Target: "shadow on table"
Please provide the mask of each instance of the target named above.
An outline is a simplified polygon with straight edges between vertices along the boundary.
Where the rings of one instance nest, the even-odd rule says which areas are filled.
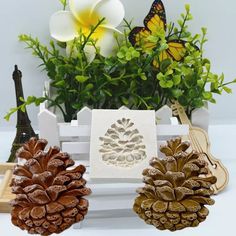
[[[104,212],[100,211],[96,213],[95,212],[88,214],[88,217],[82,222],[81,229],[92,230],[107,230],[112,229],[110,230],[114,230],[141,229],[145,229],[150,228],[152,227],[146,224],[131,210],[124,210],[116,211],[118,210],[114,211],[108,211]]]

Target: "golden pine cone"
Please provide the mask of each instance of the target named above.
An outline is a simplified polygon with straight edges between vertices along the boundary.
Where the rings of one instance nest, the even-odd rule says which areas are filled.
[[[16,156],[26,160],[26,163],[22,166],[17,165],[14,171],[14,177],[11,184],[12,188],[12,193],[16,194],[16,198],[12,202],[12,206],[13,206],[11,214],[12,218],[12,223],[23,230],[27,230],[31,234],[49,235],[53,233],[60,233],[71,226],[73,224],[82,220],[87,213],[88,209],[88,201],[82,197],[91,193],[90,189],[85,187],[86,181],[82,178],[86,168],[82,165],[68,171],[67,168],[73,166],[74,162],[67,153],[62,153],[58,147],[52,147],[46,153],[44,150],[47,144],[47,141],[42,139],[38,140],[31,138],[28,143],[24,144],[17,152]]]
[[[207,163],[199,158],[199,153],[193,152],[189,153],[185,151],[191,146],[188,142],[181,142],[180,138],[177,139],[169,141],[167,146],[160,147],[161,152],[165,154],[166,157],[162,160],[154,157],[150,162],[151,168],[146,168],[143,172],[145,186],[137,190],[138,196],[135,200],[133,208],[136,213],[148,224],[150,224],[161,230],[165,230],[167,229],[171,231],[179,230],[188,227],[194,227],[198,226],[200,222],[204,221],[209,213],[208,209],[203,205],[214,205],[214,200],[210,198],[214,191],[211,188],[212,184],[216,183],[216,177],[212,176],[207,178],[202,176],[208,173]]]

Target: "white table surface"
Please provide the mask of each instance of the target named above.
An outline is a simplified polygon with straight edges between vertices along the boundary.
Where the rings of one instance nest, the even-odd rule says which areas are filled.
[[[212,145],[212,153],[215,157],[219,157],[227,168],[230,174],[230,181],[226,190],[220,194],[214,197],[216,204],[210,207],[210,214],[205,222],[201,223],[198,228],[190,228],[175,232],[174,234],[168,231],[160,231],[151,226],[147,225],[137,217],[133,217],[100,219],[88,219],[83,222],[83,229],[75,229],[71,228],[61,234],[61,235],[70,236],[78,234],[85,236],[121,236],[138,236],[145,235],[150,236],[159,235],[168,236],[172,235],[179,236],[232,236],[236,235],[234,225],[235,224],[236,201],[236,125],[219,125],[215,126],[210,126],[209,134]],[[5,162],[8,158],[12,140],[14,137],[14,132],[8,130],[0,129],[0,162]],[[27,235],[27,234],[11,224],[10,214],[0,214],[0,235],[3,236],[12,235],[16,236]]]

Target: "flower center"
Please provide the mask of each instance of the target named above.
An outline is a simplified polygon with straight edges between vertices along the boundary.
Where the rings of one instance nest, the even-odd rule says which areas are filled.
[[[93,10],[92,14],[90,9],[87,9],[80,13],[79,18],[80,18],[80,22],[78,22],[78,31],[82,31],[82,33],[86,36],[88,36],[91,32],[92,29],[97,26],[97,25],[102,18],[98,13],[94,11]],[[92,39],[96,40],[102,37],[104,33],[104,28],[99,25],[95,30],[91,36]],[[105,22],[101,23],[104,24],[104,23]]]

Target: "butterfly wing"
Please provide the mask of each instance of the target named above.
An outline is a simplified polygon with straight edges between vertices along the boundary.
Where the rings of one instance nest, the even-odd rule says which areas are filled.
[[[129,40],[133,46],[135,45],[140,47],[144,50],[142,51],[149,51],[155,48],[156,44],[152,42],[149,41],[148,38],[151,34],[151,32],[149,30],[144,27],[135,27],[131,32],[129,36]]]
[[[169,53],[168,55],[167,50],[165,50],[161,52],[159,56],[160,57],[154,58],[153,62],[153,66],[157,68],[159,68],[160,65],[159,64],[160,62],[165,60],[166,59],[170,58]]]
[[[147,29],[149,29],[153,34],[161,29],[164,29],[166,32],[166,15],[164,6],[161,0],[155,0],[152,5],[150,10],[148,14],[144,20],[144,24]]]
[[[186,53],[186,49],[185,44],[186,42],[182,40],[170,40],[172,41],[168,41],[168,49],[166,49],[166,52],[169,58],[171,58],[176,61],[181,61],[184,57]]]
[[[129,39],[132,45],[140,46],[144,51],[149,51],[153,49],[157,46],[156,43],[152,42],[147,38],[152,35],[161,30],[166,31],[166,15],[164,6],[161,0],[155,0],[152,5],[150,10],[148,14],[144,20],[144,27],[136,27],[131,31],[129,35]],[[177,61],[181,61],[185,55],[186,51],[185,45],[185,41],[179,40],[167,40],[168,45],[168,49],[161,52],[158,58],[154,59],[153,64],[155,67],[159,67],[159,63],[164,60],[168,58]]]
[[[160,65],[160,61],[161,62],[169,58],[170,59],[176,61],[181,61],[184,57],[186,53],[186,49],[185,44],[186,42],[182,40],[171,40],[173,41],[168,41],[168,49],[165,50],[160,53],[159,57],[154,59],[153,64],[157,69]]]
[[[146,27],[136,27],[130,32],[129,37],[129,41],[130,41],[132,45],[136,45],[140,46],[145,49],[153,49],[156,45],[148,40],[148,37],[154,33],[162,29],[166,30],[166,16],[164,6],[161,0],[155,0],[153,3],[151,8],[148,14],[145,18],[144,21],[144,26]]]
[[[143,41],[149,36],[151,32],[144,27],[136,27],[130,32],[129,37],[129,41],[130,41],[132,45],[136,45],[136,44],[140,45],[142,41]]]

